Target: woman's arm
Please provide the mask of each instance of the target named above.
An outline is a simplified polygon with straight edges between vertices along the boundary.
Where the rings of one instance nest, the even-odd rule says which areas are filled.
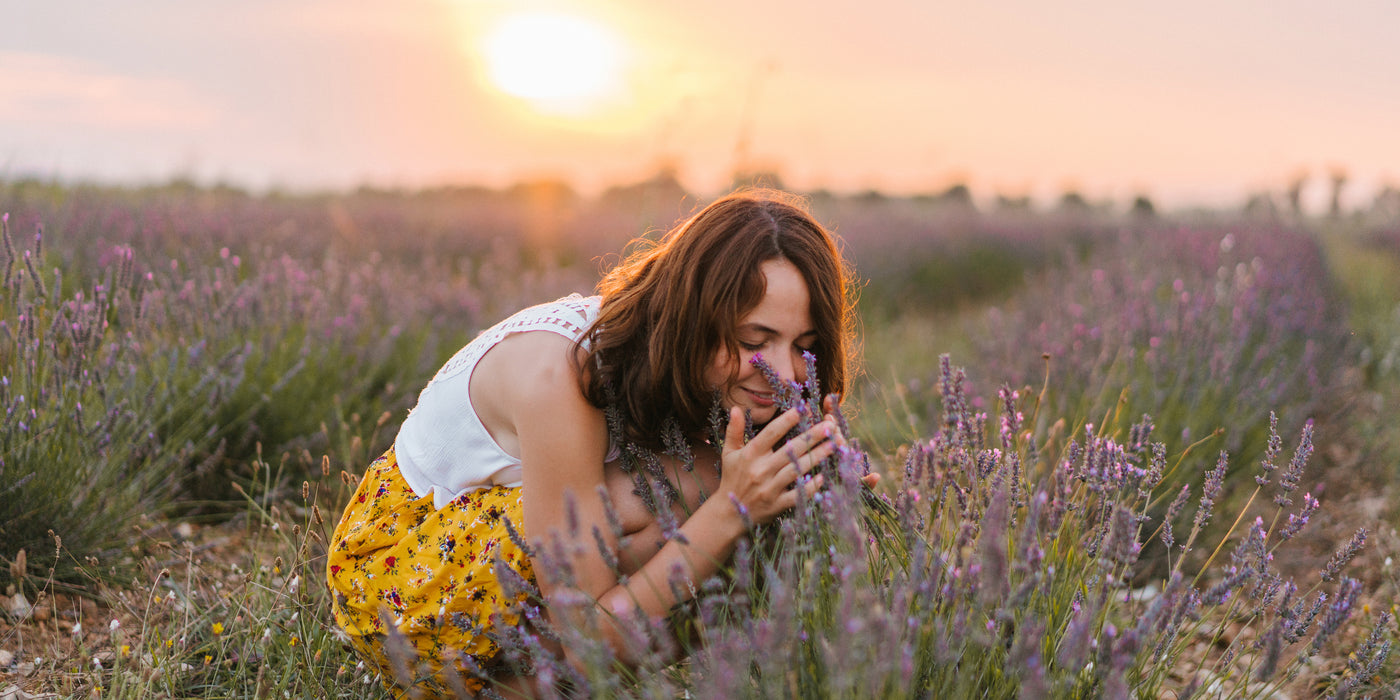
[[[719,491],[703,503],[679,529],[681,537],[669,540],[636,572],[621,583],[593,538],[595,526],[613,551],[618,548],[598,486],[604,483],[604,460],[607,447],[606,421],[601,411],[588,403],[580,390],[566,340],[559,336],[559,343],[549,338],[519,346],[509,362],[517,368],[507,408],[518,437],[524,477],[524,527],[527,537],[549,548],[551,538],[573,536],[560,548],[572,573],[573,587],[592,598],[603,613],[599,630],[624,662],[633,662],[620,625],[639,610],[650,619],[663,616],[706,578],[718,572],[747,528],[747,522],[764,523],[796,504],[797,492],[788,486],[834,450],[835,422],[825,421],[774,452],[776,446],[799,419],[794,411],[778,416],[746,445],[743,441],[743,417],[736,409],[731,417],[722,454],[722,473]],[[549,580],[552,572],[538,571],[543,593],[549,600],[560,588]],[[810,497],[821,485],[820,476],[803,486]],[[575,505],[576,528],[571,526],[566,505],[571,498]],[[683,586],[670,585],[678,573]]]

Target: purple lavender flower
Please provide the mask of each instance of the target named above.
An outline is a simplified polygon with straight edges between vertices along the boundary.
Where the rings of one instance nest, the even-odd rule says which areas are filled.
[[[1222,604],[1226,601],[1247,581],[1256,573],[1251,569],[1238,569],[1232,566],[1224,577],[1202,594],[1201,603],[1206,606],[1214,606]]]
[[[748,362],[759,371],[774,391],[774,401],[777,412],[781,413],[796,407],[800,401],[801,385],[782,378],[760,353],[754,353]]]
[[[1269,436],[1264,456],[1261,461],[1262,474],[1256,477],[1256,483],[1262,486],[1269,483],[1269,476],[1278,468],[1274,461],[1282,448],[1282,441],[1277,431],[1278,423],[1277,415],[1271,411],[1269,417]]]
[[[1227,466],[1227,455],[1223,450],[1219,456],[1216,466],[1206,475],[1206,479],[1203,485],[1203,491],[1193,525],[1193,533],[1203,527],[1209,520],[1212,514],[1214,505],[1222,490]]]
[[[1174,543],[1173,524],[1189,497],[1190,489],[1190,484],[1183,484],[1178,495],[1169,506],[1163,520],[1161,539],[1166,548],[1170,550]]]
[[[1323,581],[1334,581],[1341,570],[1360,550],[1364,546],[1368,533],[1364,527],[1358,529],[1347,543],[1337,550],[1324,568],[1321,577]]]
[[[1310,493],[1305,493],[1302,505],[1296,514],[1290,513],[1287,518],[1285,525],[1279,533],[1279,542],[1286,541],[1298,534],[1308,523],[1310,518],[1320,505],[1319,500],[1312,497]]]
[[[1283,618],[1278,618],[1269,627],[1260,643],[1264,651],[1258,668],[1253,675],[1254,679],[1261,682],[1266,681],[1273,676],[1276,670],[1282,653],[1284,633],[1288,621]]]
[[[1291,610],[1285,615],[1289,621],[1289,626],[1285,636],[1285,644],[1291,644],[1299,640],[1307,631],[1325,606],[1329,598],[1326,592],[1319,592],[1307,614],[1302,615],[1302,608],[1307,601],[1299,600]]]
[[[1279,483],[1280,492],[1275,496],[1274,501],[1278,506],[1287,506],[1292,504],[1291,494],[1297,487],[1300,481],[1303,470],[1313,450],[1312,438],[1313,432],[1313,422],[1310,418],[1304,425],[1299,444],[1288,467],[1280,478]]]
[[[1350,615],[1353,609],[1361,588],[1360,582],[1354,579],[1343,578],[1336,597],[1327,608],[1326,613],[1318,626],[1318,630],[1309,649],[1309,655],[1317,653],[1331,636],[1335,634]]]

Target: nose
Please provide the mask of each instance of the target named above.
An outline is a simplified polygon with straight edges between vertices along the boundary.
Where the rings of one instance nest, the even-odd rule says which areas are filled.
[[[803,379],[798,376],[804,365],[797,351],[776,353],[770,362],[775,372],[784,380],[790,382],[798,382]]]

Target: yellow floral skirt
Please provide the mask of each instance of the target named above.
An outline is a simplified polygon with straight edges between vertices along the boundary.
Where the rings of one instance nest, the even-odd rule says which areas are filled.
[[[444,675],[444,668],[452,669],[470,691],[477,692],[484,686],[469,670],[471,664],[489,672],[500,665],[498,645],[484,632],[521,621],[515,603],[524,596],[508,597],[492,567],[498,558],[533,585],[535,578],[527,555],[510,537],[505,522],[507,517],[521,535],[521,488],[497,486],[465,493],[441,509],[434,508],[432,496],[417,497],[401,477],[393,448],[371,464],[336,529],[328,556],[327,572],[335,621],[348,635],[359,656],[377,665],[387,688],[402,685],[408,672],[414,696],[444,694],[453,686]],[[417,658],[396,663],[386,645],[403,646]],[[465,654],[470,665],[459,660]]]

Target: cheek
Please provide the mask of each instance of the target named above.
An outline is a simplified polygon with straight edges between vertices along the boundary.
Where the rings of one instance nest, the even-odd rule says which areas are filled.
[[[711,388],[720,389],[729,383],[732,371],[735,366],[734,358],[722,349],[715,356],[706,372],[706,379]]]
[[[731,355],[722,350],[716,356],[707,372],[706,378],[713,388],[724,390],[744,382],[753,374],[759,371],[749,363],[754,353],[741,350],[738,356]]]

